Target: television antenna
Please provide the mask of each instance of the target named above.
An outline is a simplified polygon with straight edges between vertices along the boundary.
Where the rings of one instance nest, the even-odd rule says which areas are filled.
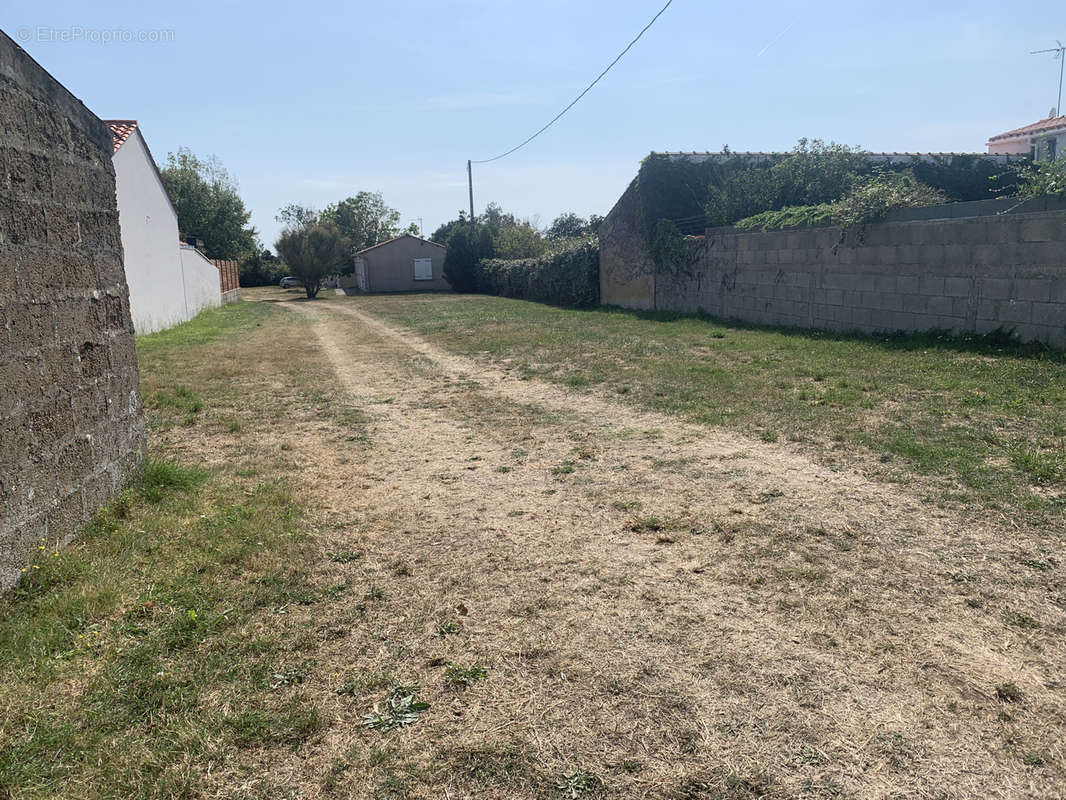
[[[1055,107],[1055,113],[1053,116],[1062,114],[1062,94],[1064,67],[1066,64],[1066,47],[1058,40],[1056,40],[1058,47],[1034,51],[1031,51],[1030,54],[1056,53],[1054,57],[1060,61],[1060,76],[1057,105]]]

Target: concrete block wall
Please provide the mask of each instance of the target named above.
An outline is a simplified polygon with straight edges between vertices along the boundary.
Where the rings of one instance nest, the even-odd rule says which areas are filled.
[[[144,431],[134,341],[120,239],[110,133],[107,127],[5,35],[0,32],[0,592],[15,584],[43,538],[52,546],[72,540],[90,516],[128,478],[144,452]]]
[[[763,324],[870,333],[894,331],[918,332],[935,329],[982,333],[1000,329],[1013,330],[1019,338],[1066,349],[1066,212],[1061,210],[891,222],[867,226],[860,242],[853,233],[842,241],[839,227],[743,233],[732,229],[710,229],[704,239],[689,240],[690,262],[657,270],[644,248],[635,224],[627,224],[622,201],[601,226],[601,296],[604,303],[640,308],[705,312],[717,317]]]

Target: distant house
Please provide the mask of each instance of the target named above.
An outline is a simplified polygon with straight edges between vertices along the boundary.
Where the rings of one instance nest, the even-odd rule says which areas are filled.
[[[1066,156],[1066,116],[1061,115],[1052,117],[1009,131],[993,136],[987,142],[988,154],[1018,154],[1027,155],[1036,160],[1054,160],[1060,156]]]
[[[446,291],[452,288],[443,276],[444,246],[409,234],[405,234],[359,251],[354,254],[354,274],[340,277],[339,286],[349,293],[403,292],[424,291]]]
[[[113,160],[116,176],[116,192],[126,277],[129,288],[131,315],[136,333],[141,334],[162,330],[192,318],[203,309],[221,304],[221,291],[219,269],[194,249],[179,242],[177,213],[166,191],[161,175],[136,120],[109,120],[114,149]]]

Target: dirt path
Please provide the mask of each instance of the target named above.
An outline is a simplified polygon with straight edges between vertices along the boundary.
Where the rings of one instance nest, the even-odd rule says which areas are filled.
[[[371,318],[349,303],[290,305],[306,318],[344,388],[374,415],[366,464],[338,468],[328,453],[306,454],[317,494],[340,519],[334,546],[359,544],[367,555],[352,571],[385,587],[386,597],[357,634],[324,644],[317,657],[336,675],[352,669],[384,672],[420,682],[434,711],[390,741],[388,771],[411,797],[544,797],[544,788],[594,775],[617,797],[1060,797],[1066,784],[1066,685],[1061,600],[1039,554],[1049,543],[995,528],[967,525],[902,490],[847,471],[833,472],[781,446],[695,426],[504,373],[453,355]],[[291,767],[294,778],[320,773],[342,753],[368,787],[383,774],[358,727],[361,708],[322,693],[338,722],[315,753]],[[485,665],[489,677],[464,691],[444,687],[440,673],[445,662]]]

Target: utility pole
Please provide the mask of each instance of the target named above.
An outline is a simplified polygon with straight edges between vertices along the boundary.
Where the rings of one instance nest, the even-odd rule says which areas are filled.
[[[1060,61],[1060,79],[1059,83],[1057,104],[1055,108],[1055,116],[1063,116],[1062,101],[1062,95],[1064,68],[1066,65],[1066,47],[1058,40],[1056,40],[1058,47],[1035,51],[1031,51],[1030,54],[1056,53],[1055,57]]]
[[[467,164],[468,174],[469,197],[470,213],[470,221],[472,228],[475,224],[474,207],[472,181],[472,163],[469,159]]]

